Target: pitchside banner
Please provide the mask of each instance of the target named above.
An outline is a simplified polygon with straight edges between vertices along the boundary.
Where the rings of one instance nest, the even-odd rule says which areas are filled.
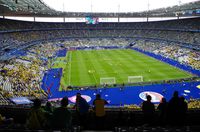
[[[99,18],[96,17],[86,16],[85,21],[86,19],[86,24],[98,24],[99,22]]]

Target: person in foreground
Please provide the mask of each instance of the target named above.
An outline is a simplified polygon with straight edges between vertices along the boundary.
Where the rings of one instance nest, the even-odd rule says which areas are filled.
[[[76,112],[78,119],[78,125],[79,125],[85,129],[87,126],[87,120],[88,116],[89,108],[90,107],[86,100],[81,96],[81,93],[77,93],[76,98],[75,109],[76,107]]]
[[[62,130],[66,131],[70,130],[71,126],[72,117],[71,113],[68,109],[67,107],[68,103],[68,99],[69,98],[65,97],[61,100],[61,106],[57,108],[53,111],[52,121],[51,124],[53,125],[51,125],[53,129]]]
[[[105,115],[106,115],[104,106],[109,103],[105,100],[103,98],[102,100],[100,94],[98,94],[97,93],[96,98],[93,102],[95,114],[96,125],[96,129],[104,129]]]
[[[146,96],[147,100],[142,103],[142,109],[144,116],[144,120],[146,124],[151,125],[153,124],[154,119],[155,107],[153,103],[151,101],[152,97],[149,95]]]
[[[34,102],[33,106],[30,111],[28,115],[27,121],[26,124],[28,129],[40,129],[44,128],[46,120],[45,117],[45,112],[42,108],[41,105],[41,101],[40,99],[36,99],[32,102]]]

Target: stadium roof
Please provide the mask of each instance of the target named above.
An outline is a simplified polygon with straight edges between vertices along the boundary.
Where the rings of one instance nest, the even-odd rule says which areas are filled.
[[[154,10],[154,9],[170,7],[177,5],[182,5],[191,2],[198,1],[196,0],[43,0],[46,4],[58,11],[73,12],[105,12],[110,13],[117,12],[115,13],[124,12],[138,12],[150,10]]]
[[[42,0],[0,0],[0,14],[3,15],[8,15],[6,16],[15,15],[19,16],[36,15],[48,15],[55,14],[56,12],[56,11],[47,6]]]
[[[0,0],[0,15],[5,16],[23,16],[52,17],[84,17],[89,15],[101,17],[146,17],[147,15],[151,17],[170,17],[177,16],[177,13],[182,13],[189,10],[193,10],[200,9],[200,1],[196,1],[184,4],[172,6],[173,7],[162,8],[150,10],[147,14],[147,10],[146,10],[142,12],[111,12],[107,13],[103,12],[69,12],[57,11],[54,9],[48,6],[44,1],[45,0]],[[144,5],[147,9],[147,5],[149,6],[149,4]],[[195,14],[190,13],[193,15]],[[192,0],[187,0],[190,1]]]

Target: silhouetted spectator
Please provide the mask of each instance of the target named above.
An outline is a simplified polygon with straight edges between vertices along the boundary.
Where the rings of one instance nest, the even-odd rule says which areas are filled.
[[[185,123],[186,114],[188,109],[188,105],[187,102],[186,102],[184,97],[182,95],[180,98],[180,125],[184,125]]]
[[[77,123],[83,127],[86,127],[87,123],[87,116],[89,109],[89,105],[86,100],[82,97],[81,98],[81,94],[79,93],[77,93],[76,97],[76,101],[75,106],[78,118],[79,122],[78,120],[79,123]]]
[[[142,110],[144,115],[144,119],[145,123],[149,124],[150,125],[153,123],[154,119],[155,107],[153,103],[151,102],[151,98],[152,99],[150,95],[147,95],[147,100],[142,103]]]
[[[164,125],[166,122],[167,108],[168,104],[165,98],[163,97],[160,103],[157,108],[159,111],[159,124]]]
[[[72,117],[71,113],[68,109],[67,107],[68,103],[68,99],[69,98],[65,97],[61,100],[61,107],[56,108],[53,112],[52,123],[53,130],[54,129],[65,130],[69,130],[71,126]]]
[[[104,106],[109,103],[105,100],[103,98],[102,100],[100,94],[98,94],[97,93],[96,98],[93,102],[95,114],[96,123],[96,127],[97,129],[101,129],[102,128],[103,130],[104,126],[105,116],[106,115]]]
[[[44,108],[45,111],[51,113],[53,113],[53,110],[51,102],[47,102]]]
[[[12,124],[14,120],[13,118],[6,118],[4,115],[3,117],[0,113],[0,128],[7,127],[8,125],[12,125]]]
[[[180,122],[180,99],[178,95],[178,91],[175,91],[172,98],[170,100],[168,104],[168,111],[167,116],[169,117],[167,117],[170,124],[174,125],[178,125]]]
[[[46,122],[46,127],[49,128],[50,127],[52,118],[53,110],[52,106],[50,102],[47,102],[44,108],[45,112]]]
[[[33,107],[31,109],[27,119],[27,127],[30,129],[40,129],[44,128],[46,119],[45,118],[45,113],[41,106],[41,102],[40,99],[35,99],[34,102]]]

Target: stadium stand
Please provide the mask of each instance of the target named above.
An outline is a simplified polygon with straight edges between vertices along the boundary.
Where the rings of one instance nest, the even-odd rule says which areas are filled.
[[[54,61],[58,57],[64,57],[68,50],[112,48],[131,48],[145,54],[166,62],[173,62],[173,65],[179,65],[184,67],[183,69],[193,73],[195,77],[185,80],[176,80],[159,82],[155,82],[145,83],[137,83],[140,93],[144,89],[159,87],[171,87],[174,91],[177,87],[186,88],[194,88],[199,81],[200,59],[200,18],[194,18],[157,22],[123,23],[100,23],[97,25],[88,25],[84,23],[52,23],[30,22],[10,20],[0,18],[0,113],[7,118],[14,118],[14,124],[9,123],[0,127],[0,131],[29,131],[26,126],[26,120],[31,108],[32,104],[24,105],[17,105],[9,98],[26,97],[31,100],[38,98],[43,101],[43,108],[48,98],[57,96],[58,90],[58,85],[60,85],[60,79],[56,73],[62,73],[62,68],[51,69],[55,65]],[[179,126],[175,126],[171,127],[169,123],[161,127],[158,121],[159,117],[159,111],[155,111],[153,126],[144,125],[143,114],[138,101],[137,104],[126,104],[118,106],[106,106],[106,112],[105,129],[118,132],[125,131],[129,132],[136,131],[184,131],[191,132],[200,130],[199,123],[199,116],[200,100],[197,98],[194,99],[186,94],[188,91],[184,93],[189,99],[187,103],[189,109],[185,118],[185,122]],[[6,7],[15,12],[20,13],[29,12],[27,13],[57,15],[62,12],[56,12],[48,7],[41,0],[14,0],[12,1],[0,0],[0,6],[10,5]],[[73,104],[69,104],[69,110],[72,114],[72,131],[80,131],[80,126],[77,126],[77,122],[76,112],[73,108]],[[86,129],[95,129],[95,121],[93,108],[89,110]],[[194,9],[199,7],[198,3],[191,3],[187,6],[168,8],[169,15],[177,10]],[[85,90],[87,92],[100,91],[103,90],[92,86],[84,88],[76,88],[77,91]],[[118,86],[116,91],[125,93],[124,89],[132,89],[132,86]],[[55,100],[51,100],[53,108],[58,107],[60,103],[59,96]],[[158,13],[162,13],[163,9],[157,9],[149,13],[153,15]],[[46,84],[44,79],[55,80],[53,84]],[[66,95],[67,90],[73,90],[69,88],[58,94]],[[49,128],[41,128],[41,131],[49,130]],[[199,92],[194,94],[199,97]],[[113,92],[115,92],[112,88],[108,88]],[[191,86],[194,81],[195,86]],[[2,125],[0,120],[0,126]]]
[[[137,41],[137,44],[133,46],[140,49],[141,49],[145,51],[151,52],[155,54],[157,54],[167,57],[165,58],[170,58],[180,62],[182,64],[189,65],[195,69],[199,70],[200,68],[200,64],[199,60],[200,56],[199,57],[199,52],[191,49],[181,47],[172,42],[171,43],[167,43],[163,42],[163,43],[152,41],[154,42],[149,41],[145,41],[141,40],[142,41]]]

